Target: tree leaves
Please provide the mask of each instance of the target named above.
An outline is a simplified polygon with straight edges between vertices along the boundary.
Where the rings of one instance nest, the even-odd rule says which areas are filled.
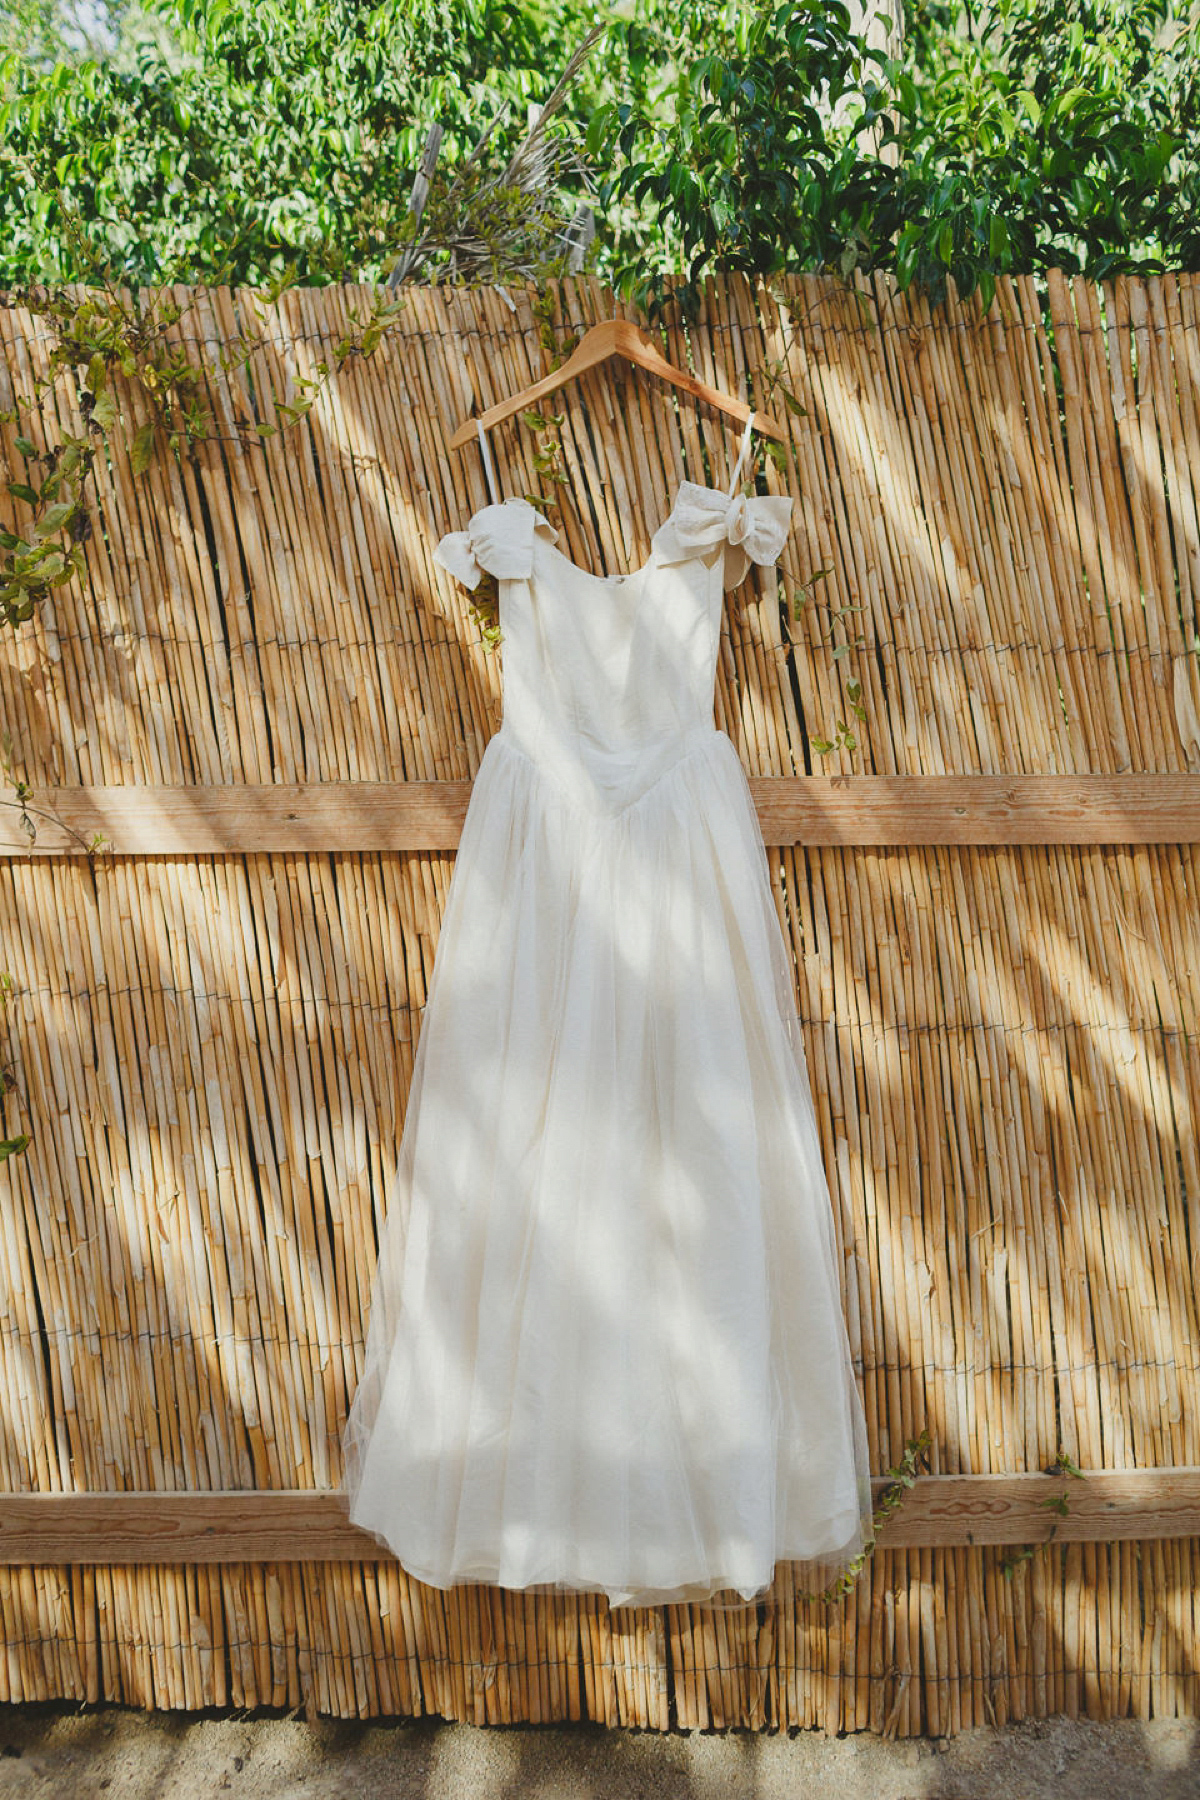
[[[258,0],[250,7],[219,0],[155,0],[158,29],[122,46],[119,57],[81,63],[66,54],[53,72],[19,56],[5,63],[6,159],[0,165],[0,282],[12,286],[24,279],[87,279],[55,214],[54,185],[85,214],[119,279],[134,287],[181,282],[265,286],[292,254],[304,283],[385,280],[397,244],[424,136],[435,117],[445,127],[440,166],[453,171],[469,157],[485,118],[505,111],[491,144],[501,167],[525,134],[528,102],[543,100],[591,20],[586,0],[546,9],[538,0],[453,0],[383,8],[346,0]],[[587,70],[580,80],[582,123],[603,93]],[[35,193],[17,164],[23,155],[33,165]]]
[[[964,39],[943,7],[908,14],[913,33],[903,57],[888,59],[852,33],[845,7],[786,0],[728,27],[715,12],[682,37],[677,73],[657,98],[632,111],[621,146],[627,156],[605,190],[619,203],[610,216],[607,253],[624,294],[652,308],[666,272],[687,268],[686,307],[709,267],[738,267],[757,274],[787,269],[891,270],[903,289],[916,282],[936,303],[949,280],[990,307],[999,275],[1060,266],[1099,280],[1117,270],[1200,265],[1200,142],[1196,70],[1200,65],[1200,14],[1172,40],[1160,32],[1161,8],[1150,0],[987,0]],[[847,115],[836,128],[812,104],[819,93],[846,99]]]
[[[671,278],[695,304],[708,269],[890,271],[939,299],[948,280],[989,300],[999,275],[1057,265],[1097,278],[1123,270],[1200,265],[1200,13],[1170,35],[1158,0],[981,0],[963,37],[956,8],[930,3],[906,8],[907,40],[899,58],[867,48],[842,4],[794,0],[718,9],[708,0],[639,0],[610,14],[606,36],[561,111],[565,124],[583,130],[596,185],[575,195],[598,208],[597,271],[647,305]],[[9,158],[0,164],[0,282],[18,283],[53,268],[62,279],[87,279],[66,232],[54,183],[95,225],[118,278],[133,285],[215,281],[265,286],[292,262],[302,282],[384,279],[405,234],[413,168],[432,119],[446,127],[439,168],[461,169],[487,121],[500,115],[493,144],[501,162],[523,133],[527,103],[540,98],[596,15],[588,1],[458,0],[379,10],[347,0],[157,1],[183,57],[148,39],[122,70],[97,61],[49,71],[9,58],[3,113]],[[106,368],[102,357],[88,384],[100,404]]]

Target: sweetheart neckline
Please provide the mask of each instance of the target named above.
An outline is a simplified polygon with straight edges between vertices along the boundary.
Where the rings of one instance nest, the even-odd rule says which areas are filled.
[[[637,568],[621,574],[601,575],[577,563],[554,545],[543,542],[543,547],[573,571],[611,590],[622,586],[645,575],[655,563],[655,554],[652,548],[649,558]]]
[[[557,543],[547,543],[543,539],[543,547],[549,550],[562,562],[575,572],[610,589],[617,588],[644,576],[655,564],[655,552],[652,547],[649,557],[637,568],[622,574],[600,575],[576,562],[557,547]],[[700,493],[718,496],[731,504],[738,496],[723,488],[719,489],[685,479],[678,484],[673,502],[658,530],[670,522],[676,512],[683,489],[688,488]],[[528,506],[550,529],[554,530],[541,512],[522,496],[510,496],[500,502],[490,502],[490,506],[503,506],[513,504]]]

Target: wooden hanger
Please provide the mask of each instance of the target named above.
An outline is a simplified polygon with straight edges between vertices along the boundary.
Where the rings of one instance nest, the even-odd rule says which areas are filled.
[[[458,449],[476,439],[482,428],[488,428],[547,395],[595,365],[617,354],[743,422],[750,418],[752,409],[740,400],[721,392],[668,362],[649,335],[628,319],[612,319],[595,325],[586,332],[567,362],[548,376],[482,413],[463,422],[449,439],[449,447]],[[787,441],[784,429],[768,414],[754,410],[754,428],[782,443]]]

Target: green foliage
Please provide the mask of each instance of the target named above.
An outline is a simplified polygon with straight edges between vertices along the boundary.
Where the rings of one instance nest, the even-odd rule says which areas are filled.
[[[612,199],[636,204],[641,224],[611,244],[614,267],[622,287],[637,286],[656,311],[667,275],[680,268],[688,278],[679,298],[686,311],[696,304],[703,272],[718,265],[766,276],[793,265],[798,248],[810,266],[837,262],[856,223],[872,217],[888,187],[888,171],[876,156],[859,152],[856,135],[869,131],[879,119],[878,57],[851,28],[849,12],[838,0],[788,0],[787,4],[704,25],[704,40],[682,59],[659,96],[658,115],[621,100],[596,110],[588,133],[590,151],[613,139],[621,152],[621,165],[601,188],[601,207]],[[868,96],[868,103],[844,144],[829,124],[829,109],[850,93]],[[656,243],[652,269],[642,277],[648,241]]]
[[[1060,1446],[1054,1461],[1044,1469],[1043,1473],[1050,1475],[1065,1474],[1074,1479],[1084,1479],[1083,1472],[1072,1459],[1064,1448]]]
[[[451,170],[465,159],[491,117],[508,106],[489,147],[502,163],[526,131],[526,102],[543,100],[577,35],[573,25],[587,10],[507,4],[497,0],[417,0],[402,6],[357,4],[355,0],[146,0],[140,37],[133,14],[126,56],[43,69],[14,51],[0,60],[0,283],[85,279],[65,231],[56,190],[87,220],[95,249],[128,285],[217,282],[260,286],[290,270],[299,283],[383,279],[401,245],[414,172],[428,127],[437,118],[446,128],[439,167]]]
[[[826,1589],[818,1593],[799,1593],[796,1598],[834,1603],[850,1593],[875,1549],[880,1531],[903,1503],[906,1493],[912,1489],[921,1474],[928,1471],[932,1439],[928,1430],[923,1430],[917,1438],[907,1441],[900,1463],[887,1471],[888,1481],[873,1512],[871,1534],[855,1558]]]
[[[9,1054],[5,1053],[0,1060],[0,1106],[4,1105],[7,1095],[15,1091],[19,1094],[19,1085],[16,1070]],[[0,1137],[0,1163],[24,1151],[32,1140],[26,1132],[7,1137]],[[0,1024],[7,1023],[7,1010],[14,988],[12,977],[8,971],[0,971]]]
[[[889,270],[938,299],[948,279],[989,301],[997,275],[1060,267],[1089,275],[1200,265],[1200,7],[1185,25],[1162,0],[990,0],[963,13],[947,0],[908,0],[904,51],[893,61],[868,45],[840,0],[626,0],[580,72],[553,126],[565,139],[585,134],[593,176],[576,169],[559,199],[597,203],[597,271],[653,310],[680,277],[684,310],[694,309],[708,271]],[[412,234],[407,201],[428,126],[446,129],[427,216],[435,239],[476,241],[473,276],[526,279],[548,267],[560,219],[554,205],[534,207],[497,180],[527,128],[527,105],[542,101],[597,16],[588,0],[420,0],[401,7],[350,0],[130,0],[113,54],[44,60],[55,12],[50,0],[20,0],[7,41],[25,45],[0,58],[0,284],[86,279],[62,216],[73,205],[117,278],[133,287],[170,283],[383,280]]]
[[[155,289],[144,307],[116,287],[111,269],[98,259],[72,206],[58,193],[69,242],[95,283],[81,295],[61,288],[18,290],[18,296],[54,333],[46,375],[37,380],[33,394],[18,394],[14,406],[0,413],[0,421],[22,423],[13,445],[23,464],[22,478],[7,481],[7,491],[33,515],[16,530],[0,529],[0,623],[18,628],[53,589],[87,573],[82,547],[93,529],[84,493],[95,455],[93,436],[107,443],[122,442],[135,477],[150,467],[159,438],[178,463],[200,440],[220,436],[208,407],[206,371],[170,333],[185,317],[167,289]],[[294,375],[295,400],[272,399],[278,423],[258,422],[251,433],[237,427],[233,441],[254,442],[294,425],[308,413],[322,387],[349,356],[370,355],[402,312],[404,298],[386,303],[376,300],[365,322],[349,307],[351,328],[333,348],[333,361],[317,363],[317,379]],[[76,371],[86,431],[82,436],[61,431],[55,409],[45,404],[63,369]],[[151,416],[138,423],[122,406],[114,373],[133,382]],[[222,352],[220,365],[227,373],[245,363],[254,352],[253,342]],[[264,291],[269,306],[291,278],[287,272]],[[28,433],[40,413],[45,447],[40,452]]]
[[[1037,1550],[1055,1539],[1058,1528],[1056,1524],[1051,1527],[1049,1537],[1042,1546],[1027,1545],[1011,1551],[1001,1558],[999,1565],[1006,1578],[1011,1580],[1019,1567],[1033,1558]],[[1064,1475],[1077,1481],[1087,1478],[1061,1445],[1054,1461],[1043,1469],[1042,1473],[1049,1476]],[[1071,1508],[1066,1491],[1045,1498],[1038,1504],[1062,1518],[1069,1517]]]
[[[795,648],[790,624],[799,621],[805,608],[824,611],[830,620],[830,635],[825,641],[831,645],[831,660],[835,663],[849,656],[853,651],[867,648],[866,641],[862,636],[851,639],[844,635],[849,615],[868,610],[864,604],[837,606],[820,598],[816,590],[817,584],[826,580],[833,572],[832,568],[824,567],[815,571],[805,582],[795,584],[786,605],[783,621],[788,638],[787,654]],[[832,739],[810,733],[809,744],[814,754],[823,758],[835,752],[854,753],[858,746],[857,734],[842,718],[836,720]],[[848,678],[843,686],[847,710],[864,723],[868,712],[862,702],[862,688],[860,679]],[[793,407],[802,410],[793,399]]]
[[[840,0],[786,0],[717,20],[684,54],[650,101],[614,100],[596,110],[588,146],[617,142],[622,158],[601,189],[604,203],[624,203],[630,221],[611,232],[605,247],[618,285],[656,311],[669,272],[685,271],[684,310],[695,306],[703,273],[720,266],[766,275],[786,270],[885,268],[939,300],[951,275],[960,291],[991,300],[997,275],[1057,266],[1098,279],[1119,271],[1200,264],[1200,11],[1185,30],[1147,0],[990,0],[964,36],[956,8],[921,6],[904,57],[888,60],[855,31]],[[830,124],[830,109],[840,102],[845,124]]]
[[[887,139],[898,154],[893,205],[885,217],[895,236],[895,272],[903,286],[914,280],[937,297],[949,272],[963,293],[978,285],[987,304],[997,274],[1060,268],[1100,280],[1116,272],[1196,266],[1200,259],[1200,160],[1197,155],[1199,117],[1200,11],[1186,29],[1149,0],[1067,0],[994,0],[977,13],[973,32],[964,37],[924,16],[912,46],[921,59],[910,76],[894,64],[888,67],[895,103]]]

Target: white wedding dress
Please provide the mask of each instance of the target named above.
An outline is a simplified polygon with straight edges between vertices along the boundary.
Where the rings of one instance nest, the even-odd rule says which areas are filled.
[[[595,577],[565,558],[547,521],[521,499],[487,506],[438,546],[437,561],[474,587],[484,569],[499,577],[505,712],[476,775],[440,936],[374,1282],[364,1364],[342,1441],[350,1516],[424,1583],[603,1591],[612,1605],[708,1599],[737,1605],[764,1594],[778,1559],[800,1563],[800,1586],[821,1586],[859,1551],[871,1526],[866,1435],[840,1304],[832,1215],[786,950],[749,787],[732,742],[711,721],[724,589],[781,553],[792,501],[736,496],[685,482],[643,568],[623,577]]]

